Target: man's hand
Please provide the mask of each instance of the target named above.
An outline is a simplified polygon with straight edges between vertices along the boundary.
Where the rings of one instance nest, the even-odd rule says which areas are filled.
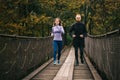
[[[84,37],[81,33],[80,37],[83,38]]]
[[[73,38],[77,36],[76,35],[72,35]]]

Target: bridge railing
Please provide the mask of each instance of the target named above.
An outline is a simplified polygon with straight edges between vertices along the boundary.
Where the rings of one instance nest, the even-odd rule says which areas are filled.
[[[94,64],[97,69],[99,70],[101,75],[103,76],[103,80],[120,80],[120,30],[115,30],[115,31],[107,33],[108,34],[99,35],[95,36],[89,35],[88,36],[86,39],[86,45],[85,49],[88,56]]]
[[[47,60],[52,57],[53,53],[52,42],[52,37],[41,38],[31,37],[32,38],[28,37],[12,36],[4,35],[0,35],[0,80],[19,80],[23,77],[25,76],[34,69],[42,64]]]

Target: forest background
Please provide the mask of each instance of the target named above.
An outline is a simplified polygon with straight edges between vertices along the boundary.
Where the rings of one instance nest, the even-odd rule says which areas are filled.
[[[76,13],[80,13],[82,16],[82,22],[85,23],[89,34],[96,35],[104,34],[104,33],[112,31],[116,29],[120,29],[120,0],[0,0],[0,34],[5,34],[23,36],[42,37],[50,36],[51,29],[53,25],[53,22],[54,18],[59,17],[62,19],[62,23],[67,34],[69,30],[69,27],[75,22],[75,18],[74,18]]]

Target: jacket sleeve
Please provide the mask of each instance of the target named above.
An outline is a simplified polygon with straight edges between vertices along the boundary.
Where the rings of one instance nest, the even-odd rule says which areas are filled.
[[[83,36],[86,37],[87,37],[87,33],[86,26],[84,24],[83,32]]]
[[[69,34],[72,38],[72,33],[74,30],[74,25],[72,25],[69,30]]]
[[[63,26],[61,26],[61,31],[64,35],[65,32]]]

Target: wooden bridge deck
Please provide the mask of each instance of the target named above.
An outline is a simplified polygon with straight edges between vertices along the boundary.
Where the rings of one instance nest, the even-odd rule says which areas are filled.
[[[41,66],[30,74],[23,79],[24,80],[102,80],[100,76],[99,76],[97,72],[92,65],[87,57],[85,55],[85,62],[84,64],[80,63],[78,64],[80,65],[76,66],[75,64],[75,60],[74,51],[72,47],[66,49],[64,49],[66,50],[62,53],[60,61],[61,61],[61,64],[59,65],[54,65],[53,63],[53,59],[50,60]],[[80,60],[79,58],[79,63],[80,61]]]

